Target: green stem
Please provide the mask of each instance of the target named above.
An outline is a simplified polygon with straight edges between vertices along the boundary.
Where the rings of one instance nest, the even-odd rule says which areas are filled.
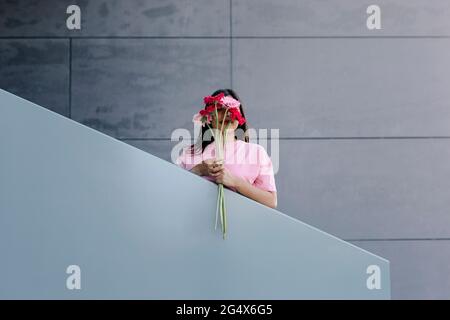
[[[226,209],[225,202],[224,191],[222,194],[222,203],[223,221],[223,239],[225,239],[225,237],[227,230],[227,222]]]
[[[226,142],[227,138],[226,135],[230,123],[228,123],[224,131],[224,125],[228,110],[226,109],[220,130],[219,131],[218,111],[216,102],[215,107],[216,130],[218,130],[216,136],[213,131],[213,136],[215,141],[216,147],[216,157],[219,160],[223,160],[224,154],[224,149],[226,146]],[[217,214],[220,214],[220,218],[221,222],[223,239],[225,239],[227,228],[226,207],[225,203],[224,190],[224,185],[219,183],[218,192],[218,200],[216,214],[216,221],[215,228],[217,228]],[[209,125],[207,126],[212,130]]]
[[[224,149],[226,145],[226,132],[230,123],[229,122],[224,130],[224,126],[225,120],[227,116],[228,109],[225,109],[224,117],[223,117],[221,129],[221,135],[223,139],[224,143],[223,144],[222,153],[222,158],[224,158]]]
[[[220,216],[221,220],[222,232],[223,234],[224,228],[223,210],[222,202],[223,204],[223,184],[221,184],[219,185],[220,201],[219,205],[220,211]]]
[[[224,149],[226,148],[227,136],[228,136],[227,132],[230,125],[230,124],[229,122],[226,126],[224,136]]]
[[[223,185],[222,186],[221,203],[222,221],[223,221],[222,226],[223,239],[225,239],[226,234],[227,230],[227,218],[225,201],[225,197]],[[226,148],[227,135],[227,131],[230,124],[231,123],[228,123],[224,131],[225,131],[225,134],[222,133],[224,141],[224,153]],[[223,129],[223,125],[222,123],[222,127]],[[225,115],[226,117],[226,112]]]
[[[213,129],[208,125],[210,124],[207,124],[208,127],[211,132],[214,139],[215,140],[216,140]]]
[[[217,204],[216,211],[215,226],[215,230],[217,230],[218,219],[219,213],[219,207],[221,198],[220,195],[221,195],[220,191],[220,187],[219,185],[218,190]]]

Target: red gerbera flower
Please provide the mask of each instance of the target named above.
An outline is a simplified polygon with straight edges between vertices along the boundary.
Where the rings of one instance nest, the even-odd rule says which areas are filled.
[[[215,96],[208,96],[204,97],[204,101],[205,105],[212,104],[214,104],[214,102],[218,102],[216,103],[220,104],[223,97],[224,97],[224,93],[220,93]]]

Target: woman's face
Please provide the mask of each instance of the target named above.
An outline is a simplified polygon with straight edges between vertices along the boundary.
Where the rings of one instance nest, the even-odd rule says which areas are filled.
[[[227,126],[229,123],[228,130],[236,130],[239,124],[237,120],[235,120],[232,122],[227,119],[224,122],[224,130]],[[217,129],[222,130],[222,123],[225,113],[225,109],[219,109],[218,112],[218,119],[219,125]],[[215,113],[213,113],[212,122],[212,127],[215,128],[216,128],[216,124]],[[227,117],[228,119],[228,114]]]

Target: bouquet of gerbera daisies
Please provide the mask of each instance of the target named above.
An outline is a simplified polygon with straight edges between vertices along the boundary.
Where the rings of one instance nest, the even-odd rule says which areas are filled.
[[[203,126],[207,125],[212,134],[215,144],[216,160],[223,163],[224,159],[224,148],[226,143],[227,131],[230,124],[237,120],[240,126],[245,123],[245,119],[241,114],[239,101],[230,96],[224,96],[224,93],[220,93],[215,96],[208,96],[204,97],[205,108],[198,113],[194,115],[193,121]],[[216,213],[215,229],[217,229],[218,217],[219,215],[221,223],[223,239],[225,239],[227,229],[226,210],[223,184],[218,184],[218,193]],[[224,108],[224,114],[220,128],[219,123],[218,110],[220,110]],[[215,122],[215,129],[211,128],[211,125],[214,118]],[[224,126],[226,119],[227,123],[225,127]]]

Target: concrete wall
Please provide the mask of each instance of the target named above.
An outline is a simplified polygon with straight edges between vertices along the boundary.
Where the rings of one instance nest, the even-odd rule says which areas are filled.
[[[233,87],[240,95],[247,110],[248,121],[254,128],[279,128],[282,139],[280,145],[280,169],[276,176],[281,211],[391,260],[392,298],[450,298],[450,213],[450,104],[450,18],[450,4],[447,0],[361,1],[234,0],[170,1],[47,1],[25,1],[4,2],[0,7],[0,87],[167,160],[175,143],[170,141],[170,133],[181,126],[192,130],[191,117],[201,105],[201,98],[219,87]],[[82,9],[82,30],[70,31],[65,28],[66,6],[77,3]],[[375,3],[381,7],[382,29],[369,31],[366,27],[366,7]]]

